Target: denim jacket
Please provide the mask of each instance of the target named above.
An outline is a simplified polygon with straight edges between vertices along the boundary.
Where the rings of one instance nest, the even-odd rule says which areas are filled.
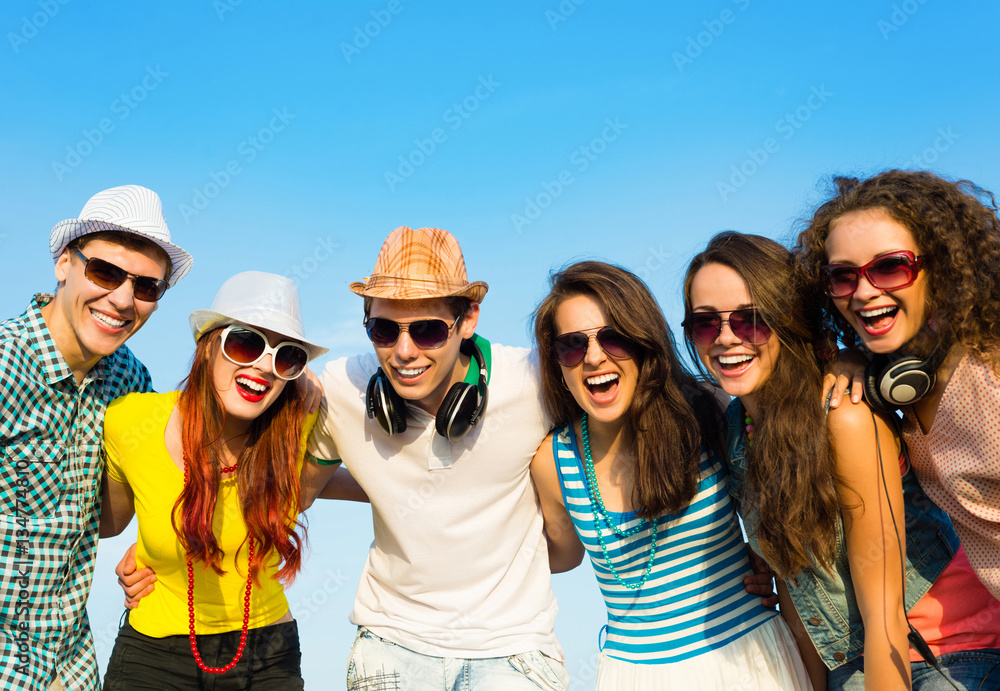
[[[847,553],[843,521],[838,517],[836,533],[835,556],[831,574],[821,567],[807,568],[785,583],[801,620],[819,654],[829,669],[834,669],[862,654],[864,649],[863,621],[854,591]],[[905,607],[908,612],[926,593],[952,559],[959,546],[958,537],[947,515],[923,493],[911,468],[902,478],[904,501],[906,554]],[[727,461],[730,471],[730,493],[736,503],[751,545],[755,551],[760,552],[756,536],[759,517],[755,511],[745,512],[741,500],[742,485],[746,475],[746,441],[743,431],[743,405],[736,398],[726,412],[727,432],[726,443]]]

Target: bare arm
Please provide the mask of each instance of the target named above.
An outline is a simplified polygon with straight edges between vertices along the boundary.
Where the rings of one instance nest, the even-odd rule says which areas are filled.
[[[336,499],[366,503],[370,501],[366,492],[353,477],[346,467],[340,464],[335,471],[320,493],[319,497],[325,499]]]
[[[905,546],[905,525],[901,476],[898,462],[900,447],[895,433],[881,417],[876,416],[874,426],[868,406],[848,406],[830,413],[829,424],[838,473],[841,480],[840,491],[848,557],[856,595],[864,623],[865,689],[873,691],[910,690],[910,668],[900,546]]]
[[[102,476],[102,506],[100,516],[99,538],[118,536],[127,527],[135,513],[134,506],[134,495],[130,485],[121,483],[113,479],[105,472]]]
[[[776,579],[777,595],[781,614],[791,631],[796,642],[799,652],[811,681],[814,691],[826,691],[828,670],[820,657],[801,620],[793,603],[785,582],[781,579]]]
[[[302,510],[307,509],[317,498],[328,499],[335,499],[368,503],[369,499],[367,495],[343,464],[339,462],[332,464],[322,464],[307,460],[303,464],[301,476]]]
[[[552,450],[552,435],[550,434],[541,444],[531,463],[530,472],[540,501],[544,522],[544,530],[548,546],[550,570],[553,574],[568,571],[581,564],[585,550],[576,533],[571,520],[564,506],[555,461]]]

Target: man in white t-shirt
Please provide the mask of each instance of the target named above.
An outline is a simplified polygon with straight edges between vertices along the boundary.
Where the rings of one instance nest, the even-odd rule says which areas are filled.
[[[351,621],[359,627],[348,666],[348,689],[435,689],[566,689],[570,685],[554,630],[557,606],[552,592],[543,522],[529,474],[530,459],[549,428],[540,397],[537,368],[532,351],[495,345],[475,334],[486,283],[469,283],[460,246],[452,235],[441,229],[400,227],[387,237],[371,275],[349,288],[365,298],[365,325],[375,353],[332,361],[321,375],[325,401],[308,449],[319,462],[341,460],[371,500],[375,539],[362,573]]]

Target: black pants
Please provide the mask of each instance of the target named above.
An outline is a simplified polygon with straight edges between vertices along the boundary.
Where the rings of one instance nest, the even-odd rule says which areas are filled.
[[[240,660],[232,670],[223,674],[211,674],[200,671],[193,656],[188,636],[182,635],[155,638],[139,633],[127,621],[119,630],[103,684],[104,691],[118,691],[147,689],[156,691],[200,689],[218,691],[242,690],[295,691],[304,689],[300,668],[301,657],[296,621],[249,629],[245,650]],[[207,667],[221,667],[230,663],[238,648],[241,632],[237,631],[197,636],[198,649],[204,663]]]

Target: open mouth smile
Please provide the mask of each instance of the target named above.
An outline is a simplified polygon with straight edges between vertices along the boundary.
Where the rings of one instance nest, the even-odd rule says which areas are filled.
[[[898,311],[898,307],[890,305],[854,310],[862,326],[869,335],[882,335],[888,332],[894,324]]]
[[[584,383],[589,393],[594,400],[598,402],[606,402],[612,400],[615,396],[620,385],[620,375],[616,373],[606,373],[597,375],[586,377]]]
[[[401,381],[413,380],[419,377],[430,368],[427,366],[414,368],[394,368],[398,376]]]
[[[267,381],[251,377],[247,375],[238,375],[236,378],[237,390],[240,395],[246,400],[250,402],[258,402],[264,398],[271,387]]]
[[[720,355],[715,358],[719,368],[720,373],[726,376],[740,376],[746,372],[753,364],[757,360],[757,355],[746,353],[748,354],[726,355]]]
[[[94,321],[105,330],[118,332],[130,322],[128,320],[118,319],[104,313],[91,308],[90,313]]]

